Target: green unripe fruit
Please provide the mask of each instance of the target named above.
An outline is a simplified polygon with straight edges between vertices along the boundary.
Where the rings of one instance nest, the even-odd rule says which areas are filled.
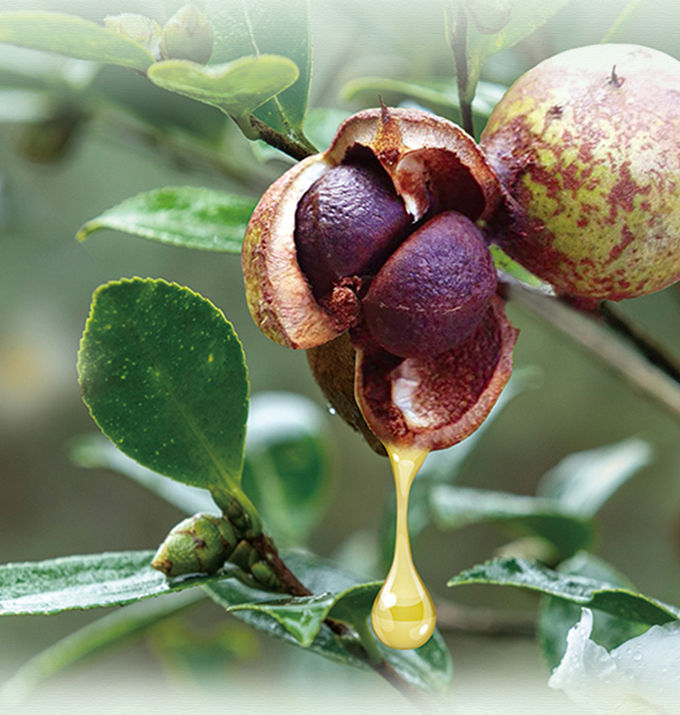
[[[680,62],[660,52],[634,45],[600,45],[569,50],[541,63],[518,79],[495,108],[482,136],[482,147],[507,191],[506,210],[498,222],[496,239],[509,255],[565,295],[591,300],[632,298],[659,290],[680,279]]]

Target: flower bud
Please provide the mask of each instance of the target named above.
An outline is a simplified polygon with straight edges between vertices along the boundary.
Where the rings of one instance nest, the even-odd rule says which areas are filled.
[[[182,7],[163,27],[160,49],[163,59],[185,59],[201,64],[207,63],[212,53],[214,38],[213,27],[203,13],[194,4],[189,4]]]

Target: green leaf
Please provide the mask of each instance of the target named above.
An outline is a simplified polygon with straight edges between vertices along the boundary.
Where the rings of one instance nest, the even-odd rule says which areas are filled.
[[[555,500],[561,508],[591,518],[611,496],[619,488],[642,468],[651,462],[654,453],[650,444],[642,440],[633,438],[615,444],[570,455],[542,477],[537,489],[539,495]]]
[[[107,469],[128,477],[188,515],[199,513],[209,513],[219,516],[220,512],[208,490],[169,480],[164,476],[142,466],[115,447],[112,442],[101,434],[81,435],[70,442],[69,451],[71,459],[80,467]]]
[[[379,583],[359,584],[355,578],[311,554],[298,552],[290,552],[282,554],[287,565],[306,586],[316,595],[307,599],[289,599],[272,603],[272,592],[258,591],[233,578],[205,586],[206,592],[218,603],[241,619],[259,629],[299,647],[302,639],[308,643],[312,631],[318,626],[316,634],[307,649],[334,661],[360,668],[368,668],[366,661],[351,648],[347,640],[333,634],[320,617],[331,602],[336,604],[330,608],[329,614],[351,622],[366,621],[374,595],[379,587]],[[441,692],[449,685],[452,675],[451,655],[438,631],[426,645],[412,651],[397,651],[377,644],[379,652],[409,683],[421,689],[433,692]],[[306,609],[309,609],[309,623],[304,622]],[[342,643],[348,643],[348,650]],[[245,607],[254,603],[259,605]]]
[[[308,399],[296,394],[281,392],[255,394],[252,400],[246,440],[246,452],[243,476],[244,489],[263,516],[267,528],[279,545],[301,544],[319,522],[328,504],[332,467],[331,458],[332,444],[324,412]]]
[[[538,631],[538,640],[548,664],[552,669],[560,662],[566,649],[568,630],[581,619],[581,606],[569,602],[561,598],[552,596],[542,598],[539,612]],[[630,590],[635,590],[631,582],[622,574],[605,562],[586,552],[582,552],[559,565],[558,570],[561,574],[582,576],[606,582]],[[599,611],[594,611],[592,640],[610,650],[645,631],[646,626]]]
[[[616,19],[602,38],[601,43],[623,42],[627,32],[638,23],[641,15],[649,11],[649,5],[643,0],[629,0],[625,5]]]
[[[561,560],[569,557],[589,544],[593,537],[593,525],[587,520],[567,511],[551,500],[496,491],[438,485],[430,492],[430,509],[439,528],[446,530],[458,529],[471,524],[491,522],[509,526],[525,534],[543,538],[555,547]]]
[[[467,36],[468,68],[471,77],[479,77],[484,61],[498,52],[512,47],[535,31],[556,14],[567,4],[568,0],[555,0],[548,2],[541,0],[511,0],[511,10],[508,23],[499,32],[491,34],[484,34],[479,31],[471,17],[468,21]]]
[[[368,102],[375,103],[379,94],[389,104],[394,104],[406,97],[433,108],[448,110],[460,110],[460,100],[455,82],[449,79],[436,79],[428,81],[407,81],[394,78],[369,76],[353,79],[342,87],[340,94],[345,101],[360,98]],[[507,89],[504,85],[485,82],[479,82],[476,95],[472,103],[472,110],[482,117],[488,117]]]
[[[110,229],[173,245],[190,248],[239,254],[247,224],[256,202],[252,199],[211,189],[185,186],[181,187],[166,187],[142,193],[125,200],[86,223],[81,227],[76,236],[80,242],[97,230]]]
[[[311,72],[311,49],[308,4],[307,0],[288,0],[284,4],[278,0],[260,0],[256,3],[247,3],[242,0],[206,0],[205,12],[213,27],[215,41],[210,63],[229,62],[245,55],[275,54],[289,58],[299,68],[299,76],[293,85],[255,111],[255,115],[282,135],[300,136],[306,110]]]
[[[218,576],[187,578],[170,581],[160,572],[150,566],[154,551],[129,551],[64,557],[37,562],[12,563],[0,565],[0,615],[53,614],[68,610],[127,604],[139,600],[186,589],[222,578]]]
[[[597,609],[622,619],[652,625],[666,623],[680,618],[680,609],[635,592],[631,589],[617,587],[605,581],[591,578],[560,573],[534,562],[519,558],[510,557],[495,559],[462,572],[448,582],[449,587],[470,584],[487,584],[517,587],[561,598],[582,607]]]
[[[184,483],[209,489],[220,506],[224,507],[234,496],[250,511],[252,520],[259,518],[240,488],[248,404],[248,383],[242,347],[231,325],[212,303],[188,289],[160,280],[136,278],[108,283],[96,290],[79,351],[78,371],[84,399],[100,429],[125,453],[146,467]]]
[[[76,58],[129,67],[144,72],[154,61],[154,57],[140,44],[100,25],[77,16],[60,13],[42,12],[12,12],[0,14],[0,42],[41,50],[54,52]]]
[[[205,594],[200,589],[193,589],[159,599],[137,602],[97,620],[72,633],[27,661],[0,689],[0,696],[16,701],[24,698],[32,693],[44,680],[76,663],[137,634],[205,598]]]
[[[238,117],[249,114],[295,82],[299,75],[298,69],[293,61],[283,56],[266,54],[241,57],[225,64],[205,66],[186,60],[169,60],[155,63],[147,73],[150,80],[158,86],[219,108],[227,114]]]

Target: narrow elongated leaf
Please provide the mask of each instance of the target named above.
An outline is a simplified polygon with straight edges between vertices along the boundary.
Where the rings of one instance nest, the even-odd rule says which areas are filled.
[[[0,566],[0,615],[52,614],[68,610],[127,604],[142,599],[182,590],[217,580],[224,576],[207,576],[170,581],[161,573],[150,566],[154,551],[129,551],[57,558],[39,562],[10,563]]]
[[[626,620],[653,625],[680,619],[680,609],[643,595],[626,588],[621,588],[601,580],[557,572],[538,563],[519,558],[510,557],[495,559],[462,572],[448,582],[448,586],[458,586],[468,584],[485,584],[517,587],[561,598],[577,605],[600,610]]]
[[[231,325],[210,302],[186,288],[160,280],[133,279],[108,283],[96,291],[79,352],[78,371],[84,399],[99,427],[122,451],[148,468],[187,484],[209,489],[217,501],[234,495],[247,506],[248,502],[241,490],[241,475],[248,400],[248,384],[242,347]]]
[[[382,96],[386,103],[391,105],[405,98],[413,99],[429,107],[460,110],[460,100],[455,82],[449,79],[439,79],[417,82],[385,77],[375,77],[369,76],[353,79],[341,88],[341,97],[348,101],[358,98],[374,102],[378,96]],[[479,82],[476,95],[472,103],[472,110],[482,117],[488,117],[507,89],[504,85],[486,82]]]
[[[285,135],[300,133],[306,110],[311,72],[311,46],[307,0],[289,0],[283,3],[278,0],[259,0],[255,3],[241,0],[206,0],[205,12],[213,27],[215,40],[211,63],[230,62],[245,55],[258,55],[266,53],[283,56],[291,59],[299,70],[299,76],[293,85],[255,111],[255,115],[278,132]]]
[[[581,618],[581,606],[554,596],[547,596],[541,599],[538,626],[538,640],[549,666],[553,668],[562,660],[567,644],[567,633]],[[630,590],[634,590],[633,584],[622,574],[605,562],[586,552],[582,552],[560,565],[557,570],[562,574],[582,576],[599,580]],[[592,639],[597,643],[610,650],[645,631],[646,626],[599,611],[594,611]]]
[[[249,114],[295,82],[299,75],[298,69],[293,61],[283,56],[265,54],[245,56],[225,64],[205,66],[186,60],[169,60],[155,63],[148,71],[148,78],[158,86],[219,108],[227,114],[238,117]]]
[[[103,229],[115,230],[173,245],[197,249],[233,253],[240,253],[246,226],[256,202],[249,198],[210,189],[186,186],[182,187],[166,187],[142,193],[125,200],[84,224],[77,233],[77,239],[83,241],[93,232]]]
[[[593,516],[617,489],[651,461],[653,454],[652,448],[647,442],[633,438],[619,443],[570,455],[563,460],[554,468],[544,475],[537,488],[538,494],[555,500],[562,508],[587,517]]]
[[[307,641],[313,628],[319,623],[317,632],[307,649],[334,661],[360,668],[367,668],[366,663],[350,645],[344,648],[345,638],[337,636],[319,620],[329,603],[333,602],[328,615],[352,622],[365,621],[369,614],[372,597],[380,587],[378,583],[358,584],[354,577],[309,553],[290,552],[282,554],[286,564],[315,595],[308,599],[311,626],[303,622],[305,608],[299,599],[289,599],[285,602],[272,603],[272,592],[257,591],[233,578],[204,586],[206,592],[218,603],[242,620],[265,632],[299,647],[301,643],[291,631]],[[421,689],[432,692],[441,692],[449,685],[452,675],[452,666],[449,652],[440,634],[436,631],[432,639],[422,647],[411,651],[397,651],[377,644],[383,656],[408,682]],[[244,605],[260,602],[257,606],[250,608]]]
[[[537,277],[507,255],[499,246],[492,244],[489,248],[494,264],[501,278],[508,277],[534,288],[539,288],[548,295],[554,295],[554,289],[548,284]]]
[[[561,560],[569,557],[589,544],[593,537],[593,525],[587,520],[565,510],[552,500],[494,491],[457,487],[446,485],[436,485],[430,493],[430,507],[436,523],[442,529],[456,529],[472,524],[490,522],[507,525],[527,534],[545,539],[557,549]]]
[[[267,529],[281,546],[301,543],[318,523],[327,507],[332,469],[331,459],[332,445],[326,422],[326,416],[316,404],[297,394],[281,392],[269,392],[255,395],[252,400],[247,433],[243,481],[244,489],[263,516]]]
[[[0,14],[0,41],[24,47],[54,52],[76,58],[130,67],[144,72],[154,61],[154,57],[140,44],[100,25],[77,16],[60,13],[42,12],[13,12]]]
[[[93,434],[80,436],[70,443],[70,457],[79,467],[108,469],[128,477],[188,515],[199,513],[210,513],[218,515],[221,513],[211,496],[208,490],[171,480],[160,474],[144,467],[114,446],[111,441],[101,434]]]
[[[0,688],[0,696],[16,701],[26,697],[47,678],[86,658],[97,652],[113,646],[139,633],[185,608],[205,598],[205,594],[199,589],[192,589],[161,598],[133,603],[126,608],[114,612],[95,621],[72,633],[29,660]]]

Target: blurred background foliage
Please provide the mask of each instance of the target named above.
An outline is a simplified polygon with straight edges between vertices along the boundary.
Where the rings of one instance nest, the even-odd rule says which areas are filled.
[[[170,184],[226,189],[255,199],[291,161],[265,145],[248,143],[233,122],[212,108],[158,89],[130,70],[109,66],[96,71],[88,64],[0,44],[0,480],[0,562],[34,560],[68,554],[155,547],[182,513],[135,484],[100,468],[86,470],[69,459],[69,442],[94,427],[80,398],[75,369],[76,351],[94,288],[120,276],[159,276],[192,287],[225,311],[244,343],[253,393],[283,389],[312,399],[330,438],[320,461],[332,461],[332,490],[316,485],[325,514],[315,514],[294,534],[286,523],[277,525],[285,542],[307,536],[315,551],[370,577],[381,577],[382,514],[392,494],[388,463],[375,455],[338,419],[328,413],[302,355],[274,346],[254,327],[246,308],[238,259],[160,245],[117,233],[100,232],[82,244],[73,239],[81,224],[134,193]],[[508,314],[522,332],[514,355],[517,367],[531,369],[531,379],[491,422],[457,469],[457,485],[533,495],[542,476],[569,455],[637,436],[650,444],[655,456],[602,507],[593,552],[621,570],[645,593],[678,604],[680,591],[680,425],[660,407],[636,393],[568,339],[513,303]],[[307,134],[321,148],[343,116],[376,103],[380,92],[387,103],[414,102],[456,120],[453,61],[444,30],[443,2],[410,3],[391,0],[314,0],[310,7],[314,54]],[[230,680],[276,673],[307,684],[328,671],[341,685],[357,677],[270,642],[207,605],[196,610],[193,620],[157,626],[145,643],[127,647],[98,667],[171,672],[190,682],[203,661]],[[480,95],[490,108],[507,86],[526,69],[563,49],[600,41],[615,26],[614,40],[649,45],[680,58],[677,41],[680,11],[673,0],[634,1],[623,19],[624,3],[571,0],[547,24],[517,45],[492,57],[483,67]],[[419,568],[435,597],[451,598],[444,585],[451,574],[489,557],[508,540],[507,534],[488,523],[473,523],[452,533],[424,523],[414,549]],[[446,632],[460,682],[479,682],[481,668],[501,679],[548,677],[534,643],[516,636],[496,642],[477,635]],[[68,613],[54,618],[7,618],[0,620],[0,675],[9,674],[28,657],[94,617],[88,613]],[[4,0],[0,9],[65,11],[97,21],[117,12],[140,12],[162,21],[174,2],[146,0]],[[674,288],[623,304],[621,309],[670,350],[680,354],[680,293]],[[521,615],[536,601],[522,592],[468,588],[455,591],[456,603],[511,608]],[[484,102],[475,114],[476,131],[483,129]],[[256,492],[254,459],[245,478]]]

